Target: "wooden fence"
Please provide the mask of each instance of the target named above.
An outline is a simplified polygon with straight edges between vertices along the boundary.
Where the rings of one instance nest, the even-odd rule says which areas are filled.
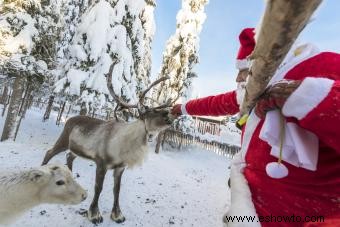
[[[225,122],[221,121],[196,117],[195,117],[195,121],[196,131],[193,135],[184,133],[178,130],[174,129],[168,129],[162,134],[162,138],[160,139],[162,147],[164,147],[164,144],[169,144],[172,148],[180,149],[191,146],[197,146],[207,150],[212,151],[219,155],[226,156],[231,158],[240,150],[239,146],[232,145],[219,141],[205,139],[201,135],[208,133],[217,136],[221,136],[221,126]],[[158,152],[157,149],[156,147],[156,152]]]

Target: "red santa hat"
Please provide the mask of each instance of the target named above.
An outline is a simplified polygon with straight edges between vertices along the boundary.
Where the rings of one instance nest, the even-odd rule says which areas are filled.
[[[255,41],[254,34],[255,36],[254,30],[256,29],[252,28],[247,28],[243,29],[239,36],[240,46],[237,57],[236,66],[236,68],[240,70],[244,69],[249,68],[250,64],[250,62],[247,58],[252,52],[254,49],[255,45]]]

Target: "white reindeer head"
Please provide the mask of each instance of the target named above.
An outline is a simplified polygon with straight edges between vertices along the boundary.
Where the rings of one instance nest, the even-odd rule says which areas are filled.
[[[41,186],[39,191],[37,195],[42,203],[70,204],[78,204],[86,199],[87,195],[86,191],[74,180],[70,171],[66,166],[52,164],[54,165],[46,165],[42,166],[38,169],[32,170],[29,176],[31,181],[35,184],[39,184]]]

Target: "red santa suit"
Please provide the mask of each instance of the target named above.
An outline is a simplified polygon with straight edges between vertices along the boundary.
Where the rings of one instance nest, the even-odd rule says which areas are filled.
[[[246,125],[243,129],[242,146],[241,150],[233,159],[231,171],[231,205],[227,216],[246,216],[263,217],[261,222],[234,222],[228,224],[238,226],[303,226],[308,224],[303,222],[317,216],[323,216],[326,222],[336,223],[340,227],[340,132],[339,128],[340,124],[340,54],[325,52],[319,53],[312,50],[299,56],[292,56],[275,74],[272,83],[281,79],[296,80],[302,80],[301,84],[289,97],[283,107],[282,112],[288,122],[292,122],[306,131],[317,139],[315,170],[306,169],[302,164],[298,165],[283,161],[284,165],[288,168],[288,176],[280,179],[274,179],[267,174],[266,167],[269,163],[277,161],[277,157],[271,156],[271,146],[259,137],[264,121],[251,112]],[[191,115],[221,115],[234,114],[239,111],[235,91],[191,101],[182,106],[182,110]],[[314,226],[323,226],[313,222]],[[282,221],[284,216],[287,221]]]

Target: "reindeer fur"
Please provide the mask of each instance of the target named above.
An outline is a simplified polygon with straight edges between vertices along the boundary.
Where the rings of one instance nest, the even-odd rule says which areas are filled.
[[[78,156],[92,160],[97,164],[96,172],[95,195],[88,211],[82,212],[83,215],[88,217],[91,222],[96,223],[102,222],[103,220],[98,207],[98,202],[106,172],[110,169],[114,169],[114,205],[112,210],[111,219],[118,223],[122,222],[126,219],[122,214],[119,205],[119,196],[121,177],[126,167],[132,167],[142,163],[148,151],[147,141],[150,136],[154,136],[160,131],[170,126],[171,122],[167,111],[162,110],[160,111],[152,111],[145,114],[142,119],[139,119],[134,122],[105,121],[85,116],[77,116],[69,119],[66,123],[62,133],[52,149],[48,150],[42,164],[46,164],[52,157],[59,153],[68,149],[72,152],[67,156],[67,164],[72,171],[73,160]]]
[[[17,172],[4,172],[0,173],[0,224],[7,224],[13,221],[18,216],[33,207],[43,203],[72,204],[78,204],[86,198],[87,194],[86,192],[73,178],[70,171],[66,167],[58,165],[48,165],[43,167]]]

